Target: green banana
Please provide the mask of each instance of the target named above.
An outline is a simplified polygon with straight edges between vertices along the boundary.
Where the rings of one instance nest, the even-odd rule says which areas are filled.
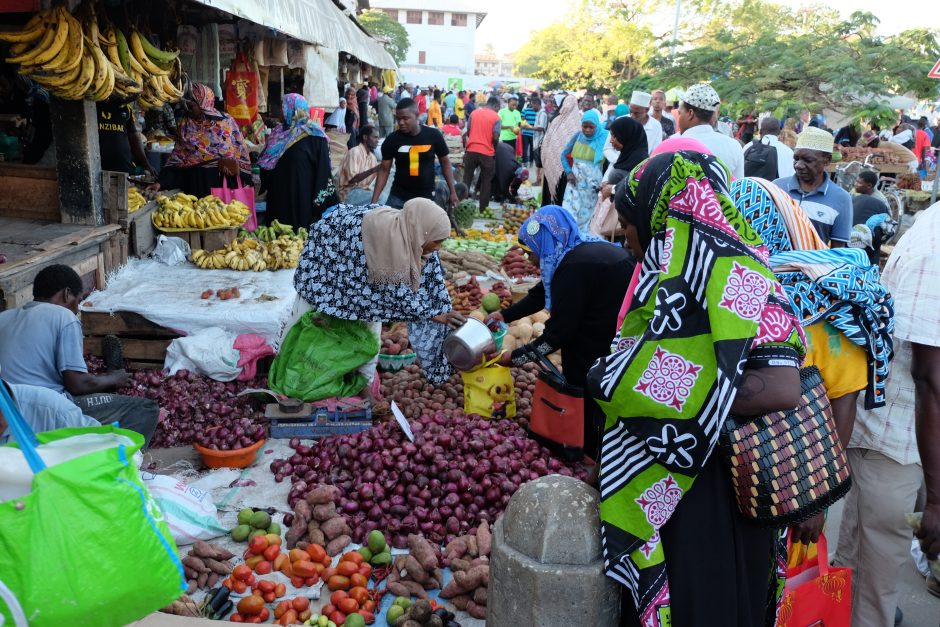
[[[179,55],[179,52],[164,51],[153,45],[146,36],[140,33],[140,38],[141,46],[146,54],[154,63],[159,65],[161,69],[168,70]]]
[[[115,28],[115,32],[117,43],[117,49],[122,69],[126,74],[130,75],[130,61],[129,63],[130,53],[127,41],[123,33],[119,29]]]

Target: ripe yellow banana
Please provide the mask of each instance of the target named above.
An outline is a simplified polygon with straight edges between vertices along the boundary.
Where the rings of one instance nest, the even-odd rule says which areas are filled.
[[[84,48],[82,27],[79,21],[67,11],[63,10],[63,17],[68,23],[68,41],[62,54],[67,58],[64,63],[59,67],[59,71],[67,71],[79,65],[82,60],[82,53]]]
[[[0,32],[0,41],[11,43],[28,43],[38,40],[43,37],[45,33],[44,29],[52,14],[52,10],[44,10],[33,16],[20,31]]]
[[[141,42],[141,36],[137,30],[132,30],[130,36],[129,42],[131,54],[148,74],[157,75],[166,75],[167,71],[154,64],[143,50]]]
[[[31,51],[19,57],[19,61],[8,60],[8,62],[32,66],[43,66],[50,65],[50,69],[54,69],[66,61],[64,57],[57,57],[63,50],[68,40],[69,23],[64,17],[65,9],[59,6],[55,12],[56,18],[55,29],[49,28],[47,34],[53,32],[52,40],[44,46],[40,45],[48,41],[45,35],[42,41]],[[55,59],[56,63],[51,63]]]

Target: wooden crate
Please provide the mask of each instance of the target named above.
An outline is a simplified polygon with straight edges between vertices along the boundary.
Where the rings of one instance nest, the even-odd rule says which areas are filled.
[[[226,246],[236,239],[239,227],[228,227],[220,229],[168,232],[161,231],[157,228],[157,234],[163,234],[169,237],[178,237],[188,242],[192,249],[203,249],[209,251],[213,251],[222,248]]]
[[[117,312],[113,315],[99,312],[82,312],[81,316],[84,336],[84,348],[86,353],[97,356],[103,356],[101,347],[104,336],[113,335],[120,339],[124,356],[130,368],[139,369],[162,369],[170,342],[181,335],[170,329],[158,325],[135,313],[129,312]]]
[[[47,168],[0,163],[0,204],[0,217],[50,221],[61,222],[57,176],[55,168]]]
[[[141,258],[145,257],[155,248],[157,232],[152,222],[152,213],[157,207],[156,201],[150,201],[139,210],[128,215],[128,230],[129,254]]]

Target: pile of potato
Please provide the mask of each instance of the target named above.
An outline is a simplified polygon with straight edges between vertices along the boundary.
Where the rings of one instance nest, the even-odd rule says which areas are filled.
[[[458,281],[457,283],[451,282],[447,282],[447,286],[448,292],[451,298],[453,309],[465,315],[469,314],[480,307],[482,301],[483,295],[482,289],[475,277],[470,277],[469,280]]]
[[[549,313],[544,310],[533,315],[522,318],[511,323],[503,343],[503,350],[514,350],[541,336],[544,331],[546,323],[549,317]]]
[[[383,329],[381,340],[382,345],[380,353],[386,355],[409,355],[415,353],[410,344],[406,325],[397,325],[392,328],[387,330]]]
[[[202,540],[196,542],[186,556],[181,560],[188,583],[187,593],[191,594],[198,589],[213,589],[219,581],[232,572],[234,566],[228,561],[235,557],[233,553]]]
[[[324,546],[328,555],[335,556],[342,552],[351,542],[351,531],[344,517],[337,512],[335,502],[339,497],[339,491],[335,486],[318,484],[306,494],[305,498],[298,500],[294,506],[293,518],[285,539],[287,548],[303,548],[298,544],[303,541]]]
[[[462,411],[464,403],[464,392],[462,379],[459,374],[455,374],[445,383],[436,387],[429,383],[417,365],[413,365],[396,372],[381,373],[381,394],[389,402],[394,401],[406,416],[415,417],[439,411],[451,416],[456,411]]]
[[[440,589],[443,585],[443,573],[440,567],[440,548],[432,544],[422,536],[414,534],[408,534],[408,540],[409,554],[396,556],[387,579],[387,590],[393,594],[404,597],[414,596],[425,600],[429,599],[426,591]]]
[[[485,619],[490,568],[489,559],[492,543],[492,537],[488,522],[483,520],[473,534],[460,536],[446,545],[444,553],[444,563],[450,567],[453,573],[453,579],[440,593],[441,598],[449,599],[457,609],[465,611],[474,618]]]
[[[505,274],[516,282],[520,282],[526,278],[541,277],[540,270],[527,259],[523,250],[517,246],[513,246],[506,254],[501,263],[502,268]]]

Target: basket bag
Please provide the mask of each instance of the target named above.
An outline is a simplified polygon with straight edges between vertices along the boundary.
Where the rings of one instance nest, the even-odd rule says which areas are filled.
[[[16,443],[0,447],[0,476],[30,476],[29,492],[0,502],[0,626],[37,627],[90,624],[100,627],[117,627],[131,623],[177,599],[187,587],[177,549],[162,511],[143,484],[132,455],[144,444],[142,435],[110,425],[82,428],[67,428],[35,434],[18,410],[4,384],[0,383],[0,408]],[[47,465],[40,453],[50,460],[58,458],[60,463]]]
[[[837,436],[831,406],[819,370],[811,366],[800,371],[802,393],[800,403],[795,410],[776,412],[758,417],[728,417],[719,438],[720,447],[729,460],[738,509],[743,516],[762,526],[786,527],[814,516],[845,495],[851,486],[850,470],[844,450]]]
[[[558,445],[565,447],[584,448],[584,389],[569,384],[565,378],[546,357],[529,350],[529,356],[541,367],[532,399],[529,429],[538,441],[550,445]]]

